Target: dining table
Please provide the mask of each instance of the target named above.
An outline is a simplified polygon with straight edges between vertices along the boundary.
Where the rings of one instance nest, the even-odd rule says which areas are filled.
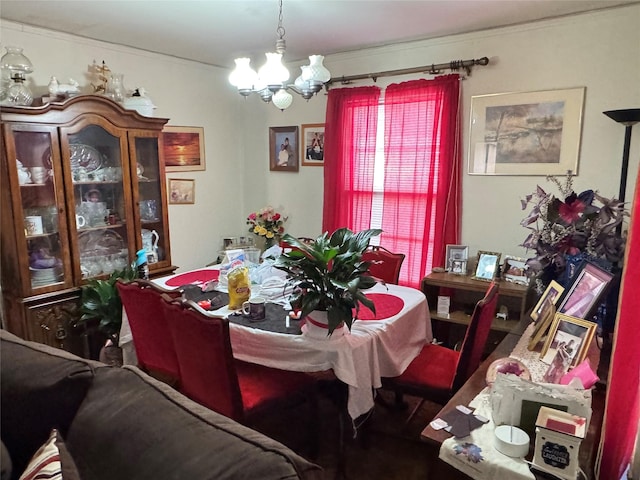
[[[265,321],[255,321],[241,312],[227,309],[228,296],[223,289],[206,292],[200,287],[218,276],[217,265],[152,280],[164,289],[182,288],[187,298],[196,301],[207,299],[213,304],[207,315],[227,317],[230,327],[230,335],[234,358],[278,369],[303,372],[330,372],[348,387],[347,409],[352,421],[368,413],[374,406],[375,395],[383,377],[393,377],[401,374],[421,350],[424,344],[432,341],[432,330],[428,304],[425,295],[419,290],[410,287],[378,283],[363,293],[375,304],[375,313],[361,305],[349,330],[345,327],[344,335],[319,336],[306,334],[305,319],[295,320],[289,314],[290,308],[285,297],[276,298],[256,283],[251,286],[251,297],[263,296],[267,298]],[[125,363],[135,363],[133,340],[124,311],[120,343],[125,355]]]

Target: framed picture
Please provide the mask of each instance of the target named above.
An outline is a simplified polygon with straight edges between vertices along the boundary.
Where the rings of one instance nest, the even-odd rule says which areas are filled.
[[[502,278],[507,281],[523,285],[529,285],[529,279],[526,275],[526,271],[528,267],[525,259],[509,255],[504,256],[504,262],[502,268]]]
[[[298,138],[298,126],[291,126],[289,127],[269,127],[270,139],[269,143],[270,149],[270,153],[269,158],[271,171],[291,171],[295,172],[299,171]]]
[[[556,312],[549,334],[541,352],[540,358],[545,363],[552,364],[557,355],[562,356],[565,363],[569,366],[573,367],[583,361],[586,355],[597,326],[594,322],[590,322],[582,319]]]
[[[501,255],[500,253],[484,251],[478,251],[478,261],[473,279],[487,281],[491,281],[495,278],[500,260]]]
[[[548,304],[555,305],[558,301],[565,289],[559,283],[555,281],[551,281],[547,288],[538,301],[532,311],[530,315],[533,320],[537,321],[542,311]]]
[[[552,324],[556,314],[556,307],[548,298],[543,304],[538,315],[538,319],[529,341],[528,350],[533,351],[544,337]]]
[[[448,271],[452,273],[461,274],[461,269],[462,264],[464,263],[464,272],[462,274],[466,274],[466,262],[468,259],[468,246],[447,244],[446,247],[446,267]],[[456,261],[456,268],[454,269],[453,261]]]
[[[450,272],[457,275],[466,275],[467,273],[467,261],[465,260],[452,260],[450,264]]]
[[[569,170],[577,174],[585,87],[578,88],[520,93],[508,93],[472,96],[470,120],[470,137],[468,167],[468,174],[485,175],[564,175]]]
[[[584,262],[576,274],[572,283],[562,301],[558,310],[561,313],[580,318],[590,318],[594,313],[597,308],[599,301],[614,275],[589,262]]]
[[[165,169],[168,172],[190,171],[205,170],[204,137],[204,127],[199,127],[164,126],[160,140],[160,143],[164,159]]]
[[[325,125],[322,123],[320,124],[304,124],[301,126],[302,132],[302,137],[300,157],[302,158],[302,166],[324,166],[324,146],[325,142],[324,129]]]
[[[168,179],[169,189],[169,204],[195,204],[195,180],[191,179]]]

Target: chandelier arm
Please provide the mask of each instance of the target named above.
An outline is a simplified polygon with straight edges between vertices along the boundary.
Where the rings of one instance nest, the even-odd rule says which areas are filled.
[[[465,60],[456,60],[446,63],[434,64],[418,67],[377,72],[373,73],[361,74],[347,76],[333,77],[325,84],[326,88],[335,83],[348,84],[358,80],[373,79],[375,82],[379,77],[384,77],[402,75],[417,73],[433,74],[440,73],[441,70],[450,70],[455,71],[463,68],[470,77],[472,66],[485,66],[489,64],[488,56],[477,59]]]

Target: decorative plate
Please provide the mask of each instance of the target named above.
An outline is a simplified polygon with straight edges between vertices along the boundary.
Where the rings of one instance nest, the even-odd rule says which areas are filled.
[[[493,385],[498,373],[513,374],[527,380],[531,379],[530,371],[524,364],[515,358],[507,357],[495,360],[488,368],[486,375],[486,381],[487,385]]]
[[[120,235],[112,230],[107,229],[103,230],[98,230],[82,232],[78,236],[78,245],[81,253],[81,257],[88,257],[109,255],[118,254],[126,248],[126,244]]]
[[[70,144],[69,146],[71,154],[70,159],[70,163],[72,170],[76,170],[81,167],[85,169],[87,173],[92,172],[100,168],[103,160],[101,153],[92,146],[81,144]]]

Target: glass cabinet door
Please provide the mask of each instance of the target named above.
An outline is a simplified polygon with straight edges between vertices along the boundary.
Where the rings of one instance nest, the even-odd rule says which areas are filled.
[[[137,196],[134,200],[137,204],[141,230],[140,246],[145,250],[150,270],[168,265],[169,252],[168,247],[169,243],[167,223],[166,200],[166,194],[163,187],[161,165],[159,157],[158,135],[142,132],[131,133],[130,145],[134,148],[131,153],[132,165],[132,176],[135,161],[135,174],[137,186]]]
[[[89,125],[74,133],[63,132],[67,142],[63,142],[63,152],[67,143],[69,159],[69,174],[73,186],[70,207],[76,210],[68,216],[71,223],[72,243],[77,254],[75,267],[83,279],[106,275],[126,267],[130,262],[134,252],[129,251],[129,239],[132,238],[133,227],[130,215],[130,190],[124,186],[128,181],[128,162],[123,161],[123,152],[126,156],[126,136],[116,131],[111,132],[98,125]]]
[[[21,267],[29,270],[30,287],[33,293],[52,291],[72,284],[67,242],[66,222],[64,216],[64,198],[62,176],[57,148],[52,149],[52,145],[57,143],[54,129],[14,126],[12,135],[7,139],[13,139],[15,151],[15,158],[10,168],[13,177],[19,187],[19,211],[14,211],[17,222],[23,222],[24,228],[17,228],[18,232],[24,232],[24,240],[26,255],[19,254]]]

